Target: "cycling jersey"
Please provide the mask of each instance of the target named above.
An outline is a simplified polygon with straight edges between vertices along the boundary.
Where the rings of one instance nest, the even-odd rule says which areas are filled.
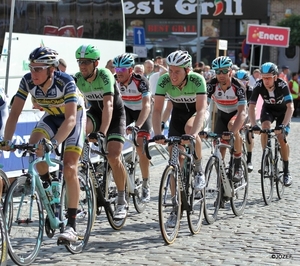
[[[31,77],[31,73],[25,74],[20,83],[16,96],[24,100],[25,101],[29,92],[34,99],[43,109],[43,110],[51,115],[64,116],[65,112],[65,104],[72,102],[77,103],[78,109],[82,109],[84,107],[84,103],[83,98],[76,86],[73,78],[69,75],[63,72],[55,71],[53,75],[52,84],[45,94],[40,86],[34,84]]]
[[[286,109],[287,109],[286,104],[289,103],[293,102],[292,96],[288,87],[287,83],[283,80],[279,78],[275,81],[274,80],[274,85],[275,89],[272,91],[268,91],[265,87],[262,79],[256,82],[256,84],[254,88],[253,89],[252,95],[250,100],[249,103],[252,104],[256,105],[257,99],[260,94],[263,100],[263,109],[266,109],[265,108],[270,111],[276,115],[280,114],[285,113]]]
[[[209,104],[212,99],[216,103],[217,109],[218,109],[226,113],[231,113],[237,110],[239,105],[245,105],[247,104],[246,95],[246,89],[244,85],[237,79],[233,77],[231,79],[231,86],[227,88],[228,89],[224,92],[221,87],[216,77],[214,77],[211,81],[207,83],[208,99]]]
[[[0,89],[0,137],[2,137],[4,133],[4,130],[7,118],[9,113],[8,108],[7,98],[5,93],[3,89],[1,87]]]
[[[172,85],[170,78],[168,73],[163,74],[158,81],[155,95],[166,96],[172,101],[173,105],[173,109],[177,109],[194,113],[196,112],[196,95],[202,95],[206,94],[206,84],[205,80],[203,76],[197,73],[193,72],[189,72],[187,75],[186,85],[181,89],[177,87]]]
[[[127,86],[119,82],[117,82],[118,87],[122,96],[122,99],[126,107],[132,110],[142,110],[142,98],[146,97],[151,95],[149,88],[149,83],[146,77],[136,74],[133,73]]]
[[[109,69],[103,68],[99,68],[96,75],[95,79],[91,82],[86,81],[80,72],[75,74],[75,78],[77,79],[76,83],[78,87],[90,104],[92,108],[99,111],[99,115],[103,114],[102,113],[103,107],[103,97],[107,95],[114,95],[113,106],[113,118],[115,115],[115,111],[123,109],[123,103],[116,85],[115,79]]]

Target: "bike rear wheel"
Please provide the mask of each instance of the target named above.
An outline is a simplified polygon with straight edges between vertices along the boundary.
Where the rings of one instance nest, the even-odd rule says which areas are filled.
[[[9,179],[8,178],[5,172],[1,169],[0,170],[0,177],[2,180],[2,188],[1,203],[3,206],[5,198],[9,187],[10,185]]]
[[[243,172],[243,177],[240,182],[232,183],[234,191],[234,195],[233,196],[230,200],[232,209],[234,214],[237,216],[239,216],[243,214],[246,206],[248,195],[249,186],[248,175],[247,165],[246,161],[242,158],[241,160],[241,164]]]
[[[32,186],[26,175],[16,179],[9,187],[5,200],[3,212],[4,212],[8,238],[8,251],[11,258],[17,265],[30,265],[38,255],[43,240],[44,218],[44,214],[42,205],[40,201],[38,193],[31,194]]]
[[[163,173],[161,180],[159,191],[159,221],[161,233],[164,240],[167,244],[172,244],[175,240],[178,234],[180,226],[181,206],[181,194],[180,189],[178,183],[178,175],[177,177],[178,172],[171,166],[167,166]]]
[[[7,248],[7,236],[5,226],[5,220],[2,209],[2,205],[0,211],[0,245],[1,243],[0,252],[0,266],[6,266],[7,264],[8,251]]]
[[[264,201],[267,206],[271,203],[273,196],[274,180],[271,167],[272,167],[272,160],[270,152],[268,149],[265,149],[263,153],[261,165],[261,187]]]
[[[80,193],[78,206],[76,218],[76,231],[79,239],[75,242],[65,246],[68,251],[74,254],[81,253],[86,246],[88,242],[90,235],[95,215],[95,205],[93,201],[95,197],[91,188],[92,184],[89,178],[87,179],[85,175],[78,171],[78,180],[80,188]],[[61,219],[62,221],[68,218],[67,208],[68,204],[67,205],[66,183],[64,182],[62,187],[61,198]]]
[[[190,210],[187,211],[187,215],[188,223],[190,231],[192,234],[196,234],[200,231],[203,219],[204,213],[204,207],[205,189],[201,189],[203,190],[197,192],[194,190],[194,186],[193,182],[190,181],[190,183],[186,192],[187,198],[189,204]],[[190,172],[190,179],[194,180],[194,172],[193,170],[191,174]]]
[[[204,208],[204,213],[205,219],[209,225],[215,222],[217,218],[218,212],[220,207],[221,191],[221,187],[218,158],[214,157],[211,157],[207,163],[205,171],[206,181]]]

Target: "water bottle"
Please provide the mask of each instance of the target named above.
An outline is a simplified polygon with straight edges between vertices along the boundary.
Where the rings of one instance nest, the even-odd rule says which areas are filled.
[[[54,203],[60,203],[61,186],[61,183],[57,177],[54,177],[52,180],[51,184],[52,188],[53,200]]]
[[[44,189],[50,203],[51,204],[53,204],[53,199],[52,190],[51,186],[48,181],[44,181],[43,184]]]

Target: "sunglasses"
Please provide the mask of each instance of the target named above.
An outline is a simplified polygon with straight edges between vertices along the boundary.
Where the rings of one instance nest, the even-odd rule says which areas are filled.
[[[115,68],[116,72],[124,72],[128,70],[128,68]]]
[[[219,75],[219,74],[223,73],[221,74],[229,74],[227,73],[231,70],[227,69],[217,69],[219,70],[215,70],[215,73]]]
[[[79,66],[82,65],[86,65],[86,66],[91,64],[92,63],[96,61],[94,60],[77,60],[77,62]]]
[[[262,79],[267,81],[271,81],[275,76],[275,75],[271,76],[265,76],[267,77],[262,76]]]
[[[35,72],[39,73],[43,71],[43,70],[48,68],[51,66],[33,66],[29,65],[29,68],[31,72]]]

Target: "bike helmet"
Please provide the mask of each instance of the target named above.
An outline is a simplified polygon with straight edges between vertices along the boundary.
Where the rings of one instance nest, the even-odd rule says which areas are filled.
[[[76,55],[76,59],[82,59],[99,60],[100,58],[100,52],[98,48],[93,45],[82,45],[76,50],[75,57]]]
[[[128,53],[124,53],[114,58],[113,62],[113,66],[115,67],[126,68],[133,67],[135,65],[135,61],[132,55]]]
[[[38,47],[31,52],[29,56],[29,61],[35,63],[41,63],[49,65],[53,65],[56,67],[57,67],[59,63],[58,60],[58,53],[54,50],[47,47]]]
[[[233,64],[232,65],[232,60],[227,56],[222,56],[215,58],[212,62],[212,69],[214,70],[222,68],[230,68]]]
[[[277,75],[278,73],[278,68],[275,64],[271,62],[266,62],[268,63],[263,63],[265,64],[261,65],[261,74],[270,74]]]
[[[249,73],[247,71],[243,70],[238,70],[235,74],[235,78],[239,79],[240,80],[244,80],[248,81],[249,79]]]
[[[167,65],[172,66],[176,66],[180,67],[185,68],[191,67],[192,63],[191,57],[187,51],[178,50],[174,52],[173,52],[167,56],[166,61]]]

